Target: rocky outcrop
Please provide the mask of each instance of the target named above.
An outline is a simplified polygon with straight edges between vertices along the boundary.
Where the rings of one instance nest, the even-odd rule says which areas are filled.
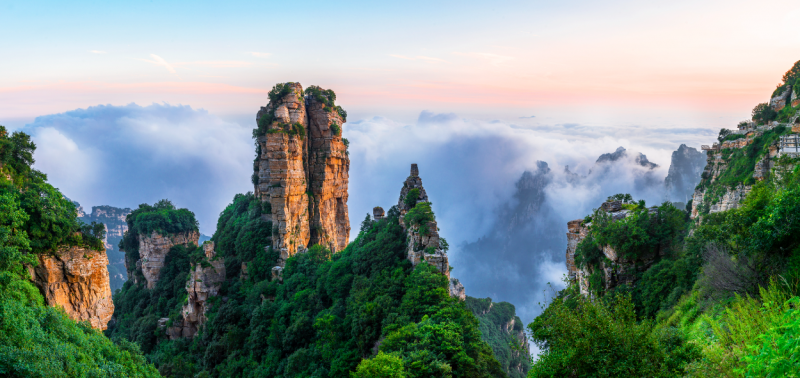
[[[302,86],[298,83],[287,83],[279,86],[286,89],[283,95],[273,99],[258,112],[256,119],[264,133],[257,138],[259,154],[256,159],[254,176],[255,194],[264,202],[269,203],[270,214],[267,220],[273,223],[272,248],[280,252],[280,267],[291,256],[319,243],[335,252],[343,250],[348,242],[350,229],[347,202],[348,198],[349,160],[344,142],[341,136],[341,128],[345,121],[329,100],[304,95]]]
[[[46,304],[55,307],[62,307],[71,319],[78,321],[88,321],[94,329],[105,329],[114,312],[114,307],[111,290],[109,285],[108,260],[105,251],[98,251],[77,247],[60,249],[55,255],[38,255],[39,263],[31,272],[32,278],[44,296]]]
[[[440,242],[437,223],[435,219],[422,224],[408,224],[404,220],[404,216],[413,208],[420,204],[429,202],[428,198],[419,175],[417,164],[411,164],[411,173],[404,183],[397,206],[400,212],[400,222],[406,230],[408,235],[408,250],[407,257],[414,267],[423,261],[435,267],[450,280],[449,259]],[[417,195],[415,203],[406,200],[411,190],[416,190]]]
[[[588,278],[594,271],[589,269],[598,269],[602,271],[604,286],[604,290],[607,291],[622,284],[631,285],[637,280],[638,274],[646,270],[656,262],[664,251],[653,251],[640,257],[635,261],[625,259],[621,256],[609,245],[602,246],[602,252],[606,259],[602,261],[595,267],[578,267],[575,262],[575,255],[578,244],[586,238],[590,231],[591,223],[586,223],[582,218],[568,222],[566,261],[569,280],[578,283],[581,295],[590,295]],[[631,211],[623,209],[619,201],[607,201],[601,205],[600,210],[610,214],[612,222],[623,221]],[[648,210],[652,215],[658,211],[656,207],[652,207]]]
[[[91,213],[87,214],[83,213],[82,208],[79,206],[79,217],[81,221],[88,224],[92,222],[104,223],[106,229],[106,233],[104,241],[109,262],[108,268],[109,272],[112,292],[120,288],[128,278],[127,271],[125,267],[125,254],[119,250],[119,244],[128,228],[126,221],[126,216],[131,213],[131,208],[118,208],[110,206],[93,206]]]
[[[670,201],[687,203],[692,198],[695,187],[700,182],[702,174],[707,162],[706,154],[694,148],[681,144],[679,148],[672,153],[668,174],[664,181],[667,199]]]
[[[510,378],[525,378],[530,368],[530,352],[529,345],[522,321],[516,314],[516,308],[509,302],[493,302],[491,298],[481,298],[467,297],[465,303],[468,309],[478,318],[482,332],[481,338],[489,344],[502,368]]]
[[[462,300],[466,299],[465,289],[462,283],[456,278],[450,278],[449,293],[451,297],[458,298]]]
[[[186,288],[188,295],[187,302],[182,309],[182,319],[173,323],[171,327],[167,328],[167,334],[170,339],[185,338],[193,338],[202,325],[207,321],[206,313],[208,309],[207,301],[211,297],[217,296],[221,285],[225,280],[226,274],[224,260],[216,255],[214,242],[205,242],[202,247],[205,255],[205,260],[198,264],[192,264],[189,279],[186,284]]]
[[[138,269],[140,269],[146,281],[148,290],[154,288],[160,277],[160,271],[164,264],[165,257],[171,248],[176,245],[182,245],[197,244],[199,239],[199,233],[195,231],[170,234],[162,235],[154,231],[150,236],[139,236],[139,252],[140,258],[136,264]]]

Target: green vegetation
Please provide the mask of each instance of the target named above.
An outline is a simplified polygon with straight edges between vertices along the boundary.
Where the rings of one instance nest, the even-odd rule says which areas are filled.
[[[409,226],[418,226],[420,235],[427,235],[431,232],[428,228],[428,223],[434,221],[435,217],[431,207],[431,202],[421,202],[407,212],[404,217],[404,221]]]
[[[756,164],[759,160],[769,153],[769,146],[779,140],[780,136],[790,133],[791,129],[784,126],[780,126],[764,131],[762,135],[754,138],[752,143],[742,148],[726,149],[721,151],[723,158],[726,162],[727,166],[712,183],[709,177],[704,177],[698,186],[706,190],[700,209],[702,214],[707,214],[710,205],[717,203],[728,190],[741,184],[748,185],[755,183],[753,176]]]
[[[648,320],[638,321],[630,296],[616,296],[606,300],[588,299],[576,293],[573,286],[566,290],[571,294],[558,296],[529,327],[533,341],[548,346],[532,367],[528,377],[668,377],[677,376],[689,362],[699,357],[700,352],[696,346],[687,342],[678,330],[669,329],[653,330],[653,322]]]
[[[337,136],[341,136],[341,132],[342,132],[341,128],[338,124],[334,123],[330,125],[330,128],[332,132],[332,135]]]
[[[270,101],[274,104],[280,101],[284,97],[292,93],[293,91],[291,84],[295,84],[291,82],[285,83],[278,83],[272,88],[268,94]],[[299,99],[303,99],[303,93],[301,92],[296,94]]]
[[[416,206],[418,199],[419,199],[420,191],[418,188],[414,188],[409,191],[404,199],[404,203],[406,207],[410,209]]]
[[[78,323],[68,318],[62,309],[45,306],[43,296],[31,282],[25,265],[37,265],[37,254],[55,254],[62,246],[80,246],[98,250],[104,250],[102,242],[103,224],[86,225],[77,220],[75,206],[56,189],[47,183],[45,175],[31,168],[35,147],[27,134],[16,132],[9,137],[4,127],[0,126],[0,225],[0,375],[12,377],[154,377],[158,375],[152,365],[147,364],[135,344],[123,342],[116,345],[86,323]]]
[[[756,105],[752,111],[752,118],[757,124],[762,125],[767,123],[776,119],[778,113],[767,103],[761,103]]]
[[[592,294],[589,298],[579,295],[577,283],[571,282],[529,327],[534,340],[545,352],[531,369],[530,377],[581,376],[676,376],[700,377],[792,376],[800,365],[797,337],[800,325],[797,309],[800,298],[800,215],[800,163],[785,156],[776,163],[776,171],[765,181],[749,182],[755,164],[779,136],[789,131],[779,126],[766,132],[745,148],[721,151],[729,165],[713,184],[706,177],[701,184],[708,198],[716,196],[715,191],[746,182],[753,184],[752,190],[738,208],[724,212],[704,215],[699,223],[688,219],[687,215],[665,203],[652,213],[641,204],[625,220],[611,221],[607,215],[597,210],[590,218],[590,235],[577,246],[575,258],[577,267],[589,270],[588,287]],[[611,245],[621,257],[632,260],[635,276],[634,285],[622,284],[604,292],[604,278],[597,266],[614,267],[599,247],[604,245]],[[651,265],[640,262],[642,257],[653,259]]]
[[[489,346],[481,340],[478,321],[460,301],[449,297],[447,278],[430,265],[422,263],[414,269],[406,259],[406,233],[400,225],[396,208],[390,209],[385,220],[364,220],[360,234],[343,252],[333,255],[318,245],[287,259],[281,280],[271,280],[271,270],[279,257],[271,248],[272,224],[261,220],[261,215],[267,208],[251,194],[240,195],[222,212],[213,238],[219,258],[224,258],[227,280],[221,286],[219,296],[209,300],[208,322],[192,340],[168,340],[156,322],[162,316],[174,321],[186,295],[184,287],[193,247],[172,249],[157,286],[153,291],[130,283],[117,294],[119,322],[108,332],[112,337],[137,342],[163,375],[179,377],[209,376],[220,377],[341,377],[351,376],[422,377],[495,377],[504,375]],[[240,274],[243,263],[247,265],[247,277]]]
[[[186,209],[177,209],[169,200],[165,199],[152,205],[142,204],[126,216],[126,221],[128,228],[119,244],[119,248],[125,252],[125,259],[129,272],[129,276],[138,275],[143,279],[140,272],[133,269],[140,257],[139,252],[139,240],[142,236],[149,237],[153,232],[163,235],[186,232],[199,232],[198,223],[193,213]]]
[[[524,378],[530,367],[530,361],[528,353],[518,336],[522,335],[524,326],[520,318],[516,315],[514,305],[507,302],[499,302],[493,303],[491,298],[480,299],[466,296],[466,307],[479,319],[479,326],[483,340],[489,344],[502,368],[510,378]],[[504,328],[513,322],[513,326],[505,332]]]
[[[325,105],[326,111],[331,112],[336,111],[341,118],[343,123],[346,122],[347,116],[347,112],[340,106],[335,105],[336,95],[333,90],[328,89],[328,90],[323,89],[318,86],[313,85],[308,87],[305,91],[306,94],[312,97],[317,101]]]

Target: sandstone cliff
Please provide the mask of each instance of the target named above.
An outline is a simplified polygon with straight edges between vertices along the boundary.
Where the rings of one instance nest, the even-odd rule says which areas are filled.
[[[32,278],[43,294],[47,305],[62,307],[71,318],[78,321],[88,321],[92,327],[99,329],[105,329],[114,311],[107,267],[108,261],[105,251],[98,251],[77,247],[60,249],[54,256],[46,255],[38,255],[39,263],[32,271]]]
[[[345,143],[341,136],[341,128],[345,121],[342,110],[333,104],[335,93],[311,86],[306,96],[300,83],[277,84],[271,95],[270,102],[258,112],[256,119],[259,127],[256,133],[258,147],[254,170],[255,195],[267,204],[273,226],[272,248],[279,251],[282,265],[287,258],[315,244],[320,244],[329,248],[334,252],[343,250],[347,244],[350,230],[347,203],[348,196],[349,162]]]
[[[199,239],[199,233],[195,231],[170,234],[162,235],[155,231],[149,236],[139,236],[139,252],[140,258],[136,263],[136,268],[140,269],[146,281],[148,290],[154,288],[160,277],[160,271],[164,264],[164,260],[171,247],[177,245],[181,245],[197,244]]]
[[[124,252],[120,251],[118,246],[128,228],[125,217],[133,211],[129,208],[120,208],[109,206],[93,206],[91,213],[87,214],[83,212],[82,207],[79,206],[79,219],[85,223],[89,224],[92,222],[103,223],[106,228],[106,233],[104,241],[109,262],[108,268],[109,272],[112,292],[120,288],[128,278],[125,266],[125,256]]]

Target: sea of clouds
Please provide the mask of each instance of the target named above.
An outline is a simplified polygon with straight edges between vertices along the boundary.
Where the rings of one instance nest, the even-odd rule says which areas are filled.
[[[465,284],[468,295],[513,302],[526,325],[540,312],[539,302],[546,301],[551,282],[556,290],[565,271],[566,221],[583,217],[608,196],[617,193],[629,193],[654,205],[663,199],[663,180],[669,166],[671,153],[682,143],[698,148],[714,139],[717,130],[698,128],[556,124],[542,124],[534,117],[518,118],[514,122],[465,119],[455,114],[439,114],[423,111],[414,123],[404,123],[381,117],[353,120],[344,125],[344,136],[350,140],[350,216],[355,238],[361,222],[374,206],[390,207],[398,202],[400,190],[412,163],[417,163],[441,230],[451,246],[450,259],[454,275]],[[104,105],[39,117],[21,129],[32,135],[37,146],[35,167],[49,175],[50,182],[85,207],[104,205],[133,208],[165,198],[196,213],[202,233],[212,235],[219,214],[236,194],[253,190],[250,181],[255,148],[250,134],[254,124],[229,120],[189,106],[158,104],[143,106],[132,104],[125,106]],[[516,207],[516,183],[525,171],[536,171],[538,161],[547,162],[549,170],[542,209],[511,237],[513,249],[467,248],[479,240],[501,234],[508,208]],[[621,146],[627,149],[630,157],[600,170],[594,164],[600,154],[613,152]],[[660,167],[648,172],[632,160],[639,151]],[[582,179],[565,173],[566,166]]]

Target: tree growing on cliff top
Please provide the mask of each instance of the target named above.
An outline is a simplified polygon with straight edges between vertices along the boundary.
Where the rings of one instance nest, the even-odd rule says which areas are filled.
[[[777,112],[767,103],[761,103],[756,105],[752,111],[752,117],[753,121],[759,124],[764,124],[773,120],[777,117]]]
[[[788,84],[793,85],[798,77],[800,77],[800,61],[798,61],[783,75],[782,79],[784,84]]]

